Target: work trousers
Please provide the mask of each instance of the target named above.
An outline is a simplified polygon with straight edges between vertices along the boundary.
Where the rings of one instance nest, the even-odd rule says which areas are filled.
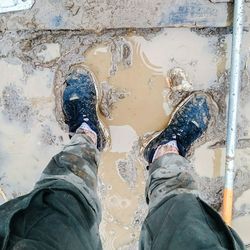
[[[100,153],[90,139],[85,134],[75,134],[69,143],[60,153],[53,157],[43,172],[41,178],[36,184],[32,192],[3,204],[0,208],[0,249],[27,249],[49,250],[56,249],[75,250],[102,249],[99,231],[99,226],[101,219],[101,208],[97,193],[97,176]],[[175,250],[182,249],[244,249],[244,245],[238,236],[232,229],[225,225],[219,214],[199,198],[196,182],[193,174],[194,170],[187,160],[176,154],[166,154],[149,165],[149,177],[147,181],[145,194],[149,207],[149,212],[142,227],[139,243],[139,249],[171,249]]]

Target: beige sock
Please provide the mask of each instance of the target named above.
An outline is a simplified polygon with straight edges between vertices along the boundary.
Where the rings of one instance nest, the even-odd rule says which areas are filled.
[[[172,153],[179,154],[178,145],[177,147],[177,142],[174,140],[167,143],[168,144],[161,145],[157,148],[154,154],[152,162],[164,155],[170,153]]]
[[[77,134],[84,134],[88,136],[92,140],[95,145],[97,145],[97,133],[96,135],[95,131],[92,130],[88,124],[84,122],[76,131]]]

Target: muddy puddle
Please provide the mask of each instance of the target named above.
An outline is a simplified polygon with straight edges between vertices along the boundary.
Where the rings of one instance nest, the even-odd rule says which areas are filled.
[[[111,133],[111,150],[104,153],[100,170],[103,182],[109,184],[110,189],[102,200],[105,213],[110,213],[114,217],[112,222],[104,219],[102,225],[104,235],[109,233],[113,235],[112,248],[117,249],[130,241],[131,237],[135,234],[133,220],[129,223],[138,209],[143,209],[144,216],[147,210],[143,198],[143,192],[145,181],[145,167],[138,159],[140,138],[147,133],[160,130],[166,125],[174,108],[170,103],[169,97],[171,90],[167,80],[169,70],[175,67],[182,67],[188,74],[188,79],[192,86],[192,90],[205,90],[211,87],[217,80],[221,63],[216,54],[212,53],[211,49],[204,39],[186,31],[187,40],[193,43],[180,44],[180,37],[175,33],[167,32],[149,42],[140,37],[128,37],[126,43],[130,43],[131,53],[131,66],[120,62],[116,69],[116,73],[112,76],[112,55],[110,51],[110,45],[104,44],[87,52],[85,63],[92,69],[100,84],[106,82],[113,87],[124,90],[127,94],[125,98],[115,103],[111,113],[111,119],[105,119]],[[224,176],[225,155],[224,148],[208,149],[214,143],[210,141],[197,149],[191,159],[200,176],[213,178]],[[123,198],[128,200],[121,206]],[[228,64],[225,57],[224,68]],[[201,56],[207,59],[200,62]]]
[[[142,137],[165,127],[175,106],[179,102],[193,90],[201,90],[211,93],[219,105],[220,122],[210,129],[209,134],[189,157],[197,172],[202,190],[207,193],[207,201],[218,206],[220,199],[212,196],[221,191],[225,160],[225,148],[223,143],[225,128],[223,124],[225,117],[225,106],[227,77],[225,77],[229,62],[230,35],[205,37],[187,29],[169,29],[146,38],[138,35],[121,36],[104,39],[97,44],[92,44],[90,48],[84,48],[78,45],[67,43],[61,38],[57,41],[41,44],[29,52],[29,56],[36,54],[35,59],[39,61],[39,67],[30,69],[28,65],[16,58],[11,60],[1,59],[0,66],[4,73],[0,81],[1,101],[1,125],[0,158],[2,163],[0,170],[0,203],[4,200],[1,190],[5,193],[7,200],[28,192],[53,154],[59,152],[61,147],[68,142],[60,111],[60,97],[64,76],[71,64],[85,64],[93,73],[97,79],[100,90],[104,96],[101,102],[102,118],[110,131],[111,145],[102,155],[99,173],[99,192],[103,209],[103,219],[101,225],[101,233],[104,249],[136,249],[141,225],[147,213],[144,195],[144,191],[147,172],[140,154]],[[250,243],[250,235],[246,227],[249,221],[250,193],[246,191],[249,187],[247,176],[249,165],[249,156],[248,132],[250,128],[247,114],[250,106],[246,98],[247,86],[243,96],[240,129],[240,138],[244,140],[243,146],[238,150],[237,163],[238,168],[243,168],[239,178],[237,198],[235,205],[235,219],[233,225],[244,239],[246,243]],[[181,68],[185,74],[185,82],[188,82],[189,90],[179,91],[171,89],[169,82],[169,71],[174,68]],[[244,57],[250,56],[246,45]],[[243,177],[245,190],[240,188],[242,182]],[[12,99],[18,100],[14,105]]]
[[[106,247],[112,249],[117,249],[137,239],[141,222],[136,217],[136,213],[146,213],[146,206],[143,198],[145,182],[145,172],[144,167],[137,158],[140,150],[137,145],[139,138],[146,133],[161,129],[165,125],[168,120],[168,115],[166,115],[163,104],[165,98],[163,93],[167,88],[164,75],[160,74],[146,66],[141,58],[139,46],[131,37],[128,41],[131,57],[131,65],[126,65],[121,61],[117,66],[115,74],[112,74],[112,56],[110,52],[110,45],[101,45],[87,52],[85,62],[96,76],[100,84],[107,83],[113,88],[119,91],[123,90],[126,93],[125,98],[121,99],[113,105],[111,112],[110,117],[104,118],[111,134],[111,146],[110,151],[104,153],[101,160],[100,175],[102,180],[108,188],[105,195],[102,196],[102,202],[104,213],[110,215],[112,218],[104,216],[102,224],[103,238],[108,239],[112,234],[112,242],[104,240]]]

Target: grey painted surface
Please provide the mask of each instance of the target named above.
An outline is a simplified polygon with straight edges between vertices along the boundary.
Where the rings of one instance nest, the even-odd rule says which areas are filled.
[[[177,26],[193,26],[202,27],[206,26],[215,27],[222,27],[230,25],[232,20],[232,3],[214,3],[208,0],[36,0],[34,6],[29,10],[4,14],[0,14],[0,30],[19,30],[72,29],[99,30],[114,28],[147,28]],[[250,8],[247,5],[247,10]]]

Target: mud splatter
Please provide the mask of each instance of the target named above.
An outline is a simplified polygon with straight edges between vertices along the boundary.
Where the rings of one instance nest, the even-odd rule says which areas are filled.
[[[145,197],[144,196],[140,196],[142,197],[140,198],[138,203],[139,203],[137,210],[135,211],[133,220],[132,224],[134,228],[136,228],[140,229],[147,215],[148,211],[148,207],[146,203]]]
[[[114,75],[118,69],[119,64],[120,65],[123,65],[124,67],[128,67],[132,65],[132,50],[130,42],[128,42],[125,38],[121,37],[119,38],[113,39],[111,45],[110,44],[110,48],[112,55],[112,59],[111,64],[110,75]]]
[[[10,84],[4,88],[2,94],[3,114],[11,121],[17,121],[27,129],[31,127],[34,114],[34,112],[32,109],[31,103],[24,97],[22,89],[14,84]]]
[[[112,86],[106,82],[102,82],[101,85],[102,94],[102,98],[99,107],[101,112],[106,118],[111,119],[112,119],[112,114],[111,116],[112,110],[115,106],[115,102],[116,103],[130,94],[125,90],[120,89]]]
[[[62,136],[59,136],[55,135],[55,134],[50,126],[51,125],[45,124],[41,124],[41,129],[40,140],[42,144],[47,145],[58,145],[56,146],[62,145],[63,140]]]
[[[237,170],[235,177],[234,191],[235,201],[236,203],[237,201],[237,199],[246,191],[250,189],[250,172],[248,168],[249,167],[244,167],[244,166]],[[238,210],[234,210],[235,216],[236,217],[238,212],[238,216],[241,215],[250,214],[250,210],[246,210],[243,206],[243,209]]]
[[[221,207],[222,203],[224,186],[224,177],[220,176],[221,177],[214,178],[202,177],[196,176],[198,183],[200,195],[200,197],[216,210],[219,211]],[[246,168],[242,167],[236,171],[234,188],[234,200],[236,201],[243,193],[244,192],[250,188],[250,171]],[[238,213],[239,216],[239,211],[235,211],[235,217]]]
[[[134,188],[136,186],[137,178],[138,178],[137,169],[136,165],[137,165],[141,152],[140,153],[141,148],[140,143],[140,139],[137,141],[135,141],[130,152],[128,153],[125,159],[119,159],[116,163],[117,170],[120,177],[128,184],[130,188]]]
[[[78,14],[81,7],[81,6],[76,3],[75,1],[71,0],[64,0],[64,4],[63,2],[64,7],[72,16],[76,16]]]
[[[191,31],[196,32],[198,35],[207,37],[216,36],[232,34],[233,30],[232,27],[207,27],[203,28],[191,28]]]
[[[168,77],[167,80],[172,91],[190,91],[193,89],[192,84],[188,78],[188,77],[185,71],[181,68],[176,67],[176,68],[171,69],[168,73]]]

